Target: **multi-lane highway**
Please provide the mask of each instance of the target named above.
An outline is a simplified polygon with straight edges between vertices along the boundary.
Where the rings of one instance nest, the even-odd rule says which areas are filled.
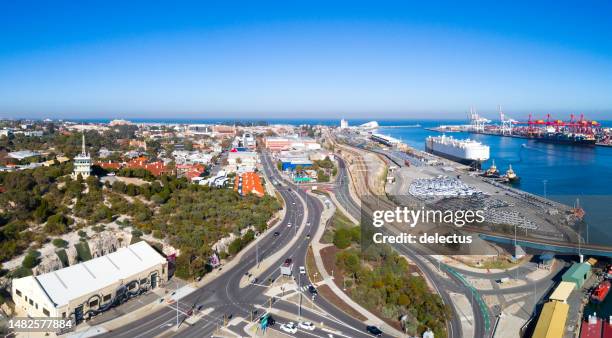
[[[227,328],[239,335],[245,335],[244,328],[253,311],[259,308],[259,316],[270,303],[270,298],[264,294],[267,288],[264,284],[270,279],[275,279],[280,275],[279,266],[286,257],[279,258],[257,277],[259,282],[241,288],[240,279],[256,267],[256,259],[263,260],[289,244],[288,254],[295,262],[294,276],[303,279],[299,283],[304,286],[310,284],[307,274],[300,275],[297,266],[306,266],[305,259],[311,236],[305,236],[310,232],[314,233],[319,222],[323,206],[321,202],[280,177],[274,168],[268,156],[264,155],[264,172],[269,177],[285,184],[276,188],[285,202],[286,210],[284,218],[274,229],[270,229],[261,235],[257,248],[251,248],[242,257],[241,261],[210,282],[180,300],[178,317],[175,303],[163,308],[110,332],[105,333],[101,337],[151,337],[161,335],[184,337],[210,337],[222,325],[232,318]],[[335,332],[336,336],[357,337],[369,337],[365,332],[365,324],[349,316],[319,296],[315,302],[319,310],[302,307],[301,312],[303,320],[310,320],[318,325],[323,322],[327,329]],[[288,321],[297,322],[298,304],[283,300],[277,300],[271,307],[281,310],[284,315],[273,315],[278,323],[273,329],[278,328],[279,324]],[[191,325],[183,322],[189,311],[194,309],[200,309],[207,314]],[[294,336],[328,337],[328,332],[318,328],[307,332],[300,331]],[[180,324],[179,330],[175,331],[177,319]],[[302,237],[290,244],[294,236]],[[306,228],[295,231],[297,226]],[[279,232],[279,236],[273,236],[275,231]],[[290,222],[293,227],[287,227]],[[240,317],[245,320],[235,320]]]

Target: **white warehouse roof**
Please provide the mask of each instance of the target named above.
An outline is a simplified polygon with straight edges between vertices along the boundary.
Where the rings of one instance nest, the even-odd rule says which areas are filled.
[[[120,248],[116,252],[58,270],[29,278],[35,278],[54,303],[59,306],[67,304],[73,299],[93,293],[121,280],[126,279],[140,272],[160,264],[164,264],[167,260],[162,256],[145,241],[141,241],[124,248]]]

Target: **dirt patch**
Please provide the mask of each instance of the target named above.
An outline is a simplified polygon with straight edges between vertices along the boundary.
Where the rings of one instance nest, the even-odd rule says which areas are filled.
[[[326,272],[331,276],[333,276],[335,281],[337,285],[342,285],[343,281],[343,276],[338,270],[335,265],[336,258],[336,254],[341,250],[334,246],[330,246],[323,248],[320,252]]]
[[[344,312],[352,317],[361,321],[365,321],[368,319],[355,310],[343,301],[333,292],[329,286],[325,285],[322,285],[317,288],[318,293],[326,300]]]
[[[307,251],[306,260],[306,269],[310,280],[314,283],[316,283],[322,280],[321,274],[318,270],[316,266],[315,260],[312,247],[309,247]]]

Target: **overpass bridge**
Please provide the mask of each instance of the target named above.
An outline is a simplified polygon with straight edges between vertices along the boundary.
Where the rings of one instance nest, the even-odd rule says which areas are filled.
[[[505,244],[516,245],[533,249],[552,252],[562,254],[596,256],[612,258],[612,247],[600,245],[577,243],[562,243],[530,238],[517,238],[516,240],[511,236],[507,236],[499,234],[487,233],[478,233],[479,237],[485,240],[498,243]]]

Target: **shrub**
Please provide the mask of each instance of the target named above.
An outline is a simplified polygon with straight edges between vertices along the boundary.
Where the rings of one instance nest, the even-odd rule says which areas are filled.
[[[344,249],[350,246],[351,242],[351,233],[349,229],[344,228],[340,228],[335,231],[334,235],[333,242],[336,247],[340,249]]]
[[[68,244],[68,242],[60,238],[56,238],[54,239],[53,239],[52,243],[55,247],[60,248],[66,248]]]
[[[28,276],[30,276],[33,274],[31,269],[30,268],[26,268],[22,266],[12,271],[11,274],[10,274],[12,278],[20,278]]]
[[[30,269],[38,265],[39,264],[39,260],[40,254],[38,251],[29,251],[27,255],[25,256],[23,260],[22,265],[24,268]]]
[[[61,262],[63,267],[68,267],[69,265],[69,260],[66,251],[63,249],[61,249],[56,251],[56,254]]]
[[[76,249],[77,253],[77,256],[78,260],[82,262],[90,260],[92,258],[89,246],[87,242],[85,241],[80,241],[80,242],[74,245]]]
[[[51,216],[47,220],[47,222],[44,227],[45,232],[54,235],[58,235],[66,233],[68,230],[68,222],[69,224],[68,218],[60,214],[56,214]]]
[[[163,235],[161,231],[159,230],[154,230],[153,233],[153,237],[158,239],[162,239],[163,237]]]

